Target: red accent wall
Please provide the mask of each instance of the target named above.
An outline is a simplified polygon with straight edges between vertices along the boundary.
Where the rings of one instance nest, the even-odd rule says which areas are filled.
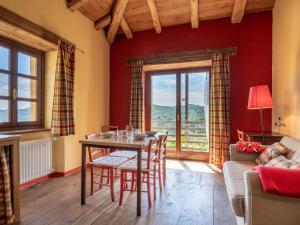
[[[132,56],[138,56],[161,53],[194,50],[206,48],[214,48],[237,47],[238,51],[237,56],[231,57],[231,83],[230,124],[232,141],[236,136],[236,129],[252,131],[260,131],[259,115],[259,111],[253,110],[254,111],[247,110],[247,105],[249,90],[252,85],[267,84],[271,89],[272,81],[272,12],[264,12],[244,16],[242,23],[238,24],[232,24],[229,18],[220,19],[200,22],[198,29],[191,29],[191,24],[186,24],[163,28],[161,34],[156,34],[154,29],[146,31],[138,32],[134,33],[133,39],[128,39],[124,36],[117,37],[110,49],[110,123],[122,127],[129,123],[130,97],[130,87],[131,81],[130,68],[125,63],[128,58]],[[266,130],[271,130],[271,109],[264,111],[265,126]]]

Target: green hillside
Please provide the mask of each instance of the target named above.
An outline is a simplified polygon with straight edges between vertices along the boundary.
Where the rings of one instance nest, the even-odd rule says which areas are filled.
[[[176,107],[174,106],[168,106],[152,105],[152,120],[156,121],[159,120],[175,120],[176,116]],[[204,111],[204,107],[202,106],[197,105],[189,104],[189,121],[203,121],[205,120]],[[181,109],[181,114],[185,114],[185,108],[183,105]]]
[[[185,107],[181,107],[182,121],[181,138],[182,146],[182,150],[201,152],[207,151],[207,137],[205,125],[205,118],[204,107],[202,106],[190,104],[188,110],[188,122],[198,122],[196,123],[190,123],[186,124],[184,119],[185,117]],[[164,132],[168,131],[170,135],[168,138],[169,141],[167,145],[167,149],[175,149],[175,140],[176,126],[175,122],[176,116],[176,106],[168,106],[152,105],[152,129],[158,131]]]

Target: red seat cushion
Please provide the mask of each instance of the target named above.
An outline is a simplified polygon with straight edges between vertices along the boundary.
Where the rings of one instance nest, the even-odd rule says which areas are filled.
[[[258,166],[257,169],[263,188],[264,192],[270,192],[282,195],[293,197],[300,197],[300,169],[292,169],[294,170],[283,168],[270,167],[262,166]]]
[[[237,143],[237,147],[238,151],[248,153],[259,153],[259,154],[264,151],[264,149],[261,143],[259,142],[252,142],[238,141]]]

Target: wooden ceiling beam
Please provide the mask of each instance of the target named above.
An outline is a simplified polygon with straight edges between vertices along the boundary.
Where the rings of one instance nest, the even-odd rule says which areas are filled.
[[[199,26],[199,4],[198,0],[191,0],[191,22],[192,28],[198,28]]]
[[[75,11],[83,5],[89,1],[90,0],[72,0],[68,2],[67,7],[73,12]]]
[[[129,27],[127,22],[126,21],[124,17],[121,19],[121,20],[120,24],[123,31],[127,38],[130,39],[134,36],[133,35]]]
[[[159,16],[157,8],[155,1],[156,0],[147,0],[148,6],[150,10],[152,18],[154,25],[154,27],[156,31],[156,33],[161,33],[161,26],[159,18]]]
[[[123,17],[128,1],[129,0],[118,0],[115,6],[114,13],[113,11],[113,16],[108,32],[106,37],[109,44],[111,44],[113,41],[117,33],[118,28]]]
[[[108,15],[104,17],[95,22],[94,26],[96,30],[99,30],[104,28],[110,24],[112,19],[111,20],[111,15]],[[120,22],[120,25],[124,33],[128,39],[131,39],[133,36],[132,32],[129,27],[127,22],[123,16]]]
[[[94,23],[94,27],[97,31],[98,30],[102,29],[110,24],[112,19],[110,14],[98,20]]]
[[[239,23],[241,22],[244,15],[247,2],[247,0],[235,0],[234,2],[233,13],[232,11],[231,22],[234,23]]]

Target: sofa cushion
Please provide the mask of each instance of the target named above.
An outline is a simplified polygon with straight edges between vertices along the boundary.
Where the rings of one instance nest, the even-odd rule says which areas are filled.
[[[287,153],[287,151],[286,147],[281,144],[282,143],[276,142],[265,149],[259,156],[256,160],[256,163],[260,165],[264,165],[272,159],[277,157],[281,155],[283,155]]]
[[[298,140],[294,138],[286,136],[285,137],[284,136],[280,142],[283,146],[285,146],[288,150],[287,158],[288,158],[294,161],[299,162],[300,162],[300,140]]]
[[[294,161],[288,159],[284,156],[279,156],[275,158],[266,163],[265,166],[271,167],[284,168],[289,168],[293,165]]]
[[[223,170],[226,187],[229,198],[231,205],[232,208],[236,216],[238,216],[242,217],[245,215],[244,206],[244,201],[245,197],[244,190],[244,172],[252,169],[252,168],[256,166],[257,165],[253,162],[241,161],[228,161],[224,163],[224,165]]]
[[[300,162],[295,162],[291,165],[292,166],[288,168],[292,169],[300,169]]]

